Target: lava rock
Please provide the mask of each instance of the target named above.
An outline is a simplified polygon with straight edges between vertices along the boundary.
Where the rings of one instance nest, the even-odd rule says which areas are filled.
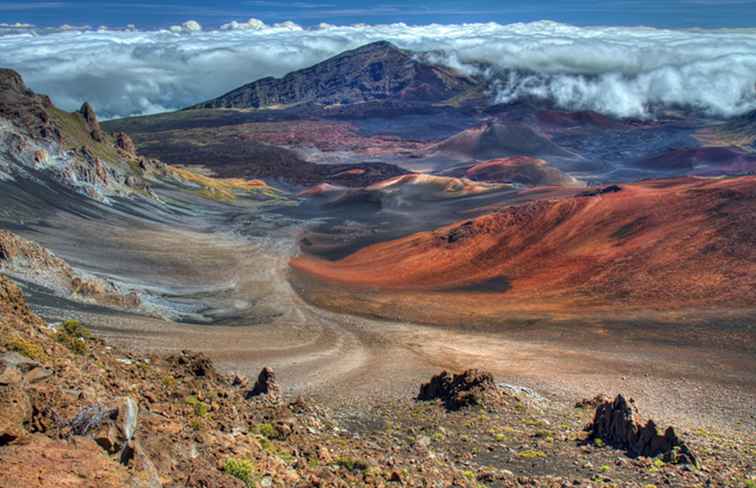
[[[659,434],[657,426],[653,420],[648,420],[644,425],[632,400],[628,401],[622,395],[618,395],[613,401],[607,401],[597,406],[593,421],[587,429],[590,433],[590,440],[601,439],[607,445],[620,449],[626,450],[629,456],[634,457],[644,456],[649,457],[663,456],[666,462],[697,465],[697,459],[687,446],[678,438],[673,428],[669,426],[663,434]]]
[[[441,400],[448,410],[457,410],[469,406],[485,404],[501,395],[495,383],[491,373],[476,369],[471,369],[457,375],[451,375],[445,371],[431,378],[430,382],[421,385],[417,400],[424,401]]]
[[[275,378],[275,374],[272,369],[265,367],[261,371],[253,388],[246,394],[246,398],[248,399],[264,395],[271,399],[276,399],[280,397],[280,389]]]
[[[29,397],[21,387],[16,385],[0,386],[0,446],[8,444],[25,435],[26,431],[24,425],[30,421],[32,413],[32,407]]]

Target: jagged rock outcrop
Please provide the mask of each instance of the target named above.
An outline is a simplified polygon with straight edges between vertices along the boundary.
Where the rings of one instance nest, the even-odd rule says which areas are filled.
[[[697,464],[697,459],[687,446],[680,440],[671,426],[666,429],[663,434],[659,434],[658,429],[653,420],[649,420],[644,424],[640,418],[638,411],[632,400],[626,400],[623,395],[619,395],[612,401],[607,401],[597,406],[593,422],[586,428],[590,433],[590,439],[601,439],[605,444],[620,449],[626,450],[631,457],[643,456],[650,457],[663,456],[665,461],[676,463]]]
[[[418,58],[415,53],[400,49],[387,41],[379,41],[348,51],[308,68],[293,72],[280,79],[268,77],[243,86],[215,99],[194,106],[189,109],[210,108],[270,108],[308,103],[323,105],[347,105],[375,101],[440,102],[454,97],[475,87],[477,82],[471,78],[449,68],[429,63]]]
[[[261,371],[258,376],[256,383],[251,390],[247,392],[246,397],[248,399],[261,396],[265,396],[269,399],[276,400],[280,398],[280,388],[276,380],[274,371],[266,366]]]
[[[61,132],[51,120],[48,110],[53,106],[49,97],[42,95],[37,95],[26,87],[21,76],[14,70],[0,68],[0,118],[6,118],[12,120],[30,132],[34,137],[49,138],[57,141],[61,141]]]
[[[501,393],[498,388],[491,373],[476,369],[471,369],[459,374],[452,375],[445,371],[431,378],[430,382],[421,385],[417,400],[424,401],[441,400],[448,410],[457,410],[469,406],[490,404],[501,397]]]
[[[84,102],[79,111],[83,118],[90,135],[96,142],[103,142],[105,139],[105,135],[97,119],[96,113],[92,107],[88,102]]]
[[[115,141],[115,146],[122,151],[128,155],[133,157],[137,156],[136,146],[130,136],[124,132],[117,132],[113,134]]]

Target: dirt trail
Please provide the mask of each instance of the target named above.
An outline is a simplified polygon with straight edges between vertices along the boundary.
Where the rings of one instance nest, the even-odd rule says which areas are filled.
[[[80,317],[106,339],[140,351],[168,352],[183,349],[203,350],[224,369],[254,376],[264,365],[274,368],[289,395],[304,394],[338,406],[359,405],[416,394],[417,385],[442,368],[461,369],[478,366],[492,371],[501,382],[530,386],[554,401],[571,402],[600,393],[622,392],[636,398],[642,410],[655,418],[693,428],[701,426],[740,430],[756,428],[756,359],[751,355],[687,345],[675,340],[640,341],[638,331],[630,341],[593,324],[594,332],[573,333],[569,326],[561,330],[552,324],[488,331],[422,326],[409,323],[372,320],[319,309],[303,301],[288,279],[290,257],[296,252],[296,225],[268,232],[265,238],[241,239],[229,233],[211,234],[162,226],[130,230],[128,234],[79,225],[78,233],[99,233],[98,249],[128,249],[120,255],[129,257],[119,265],[136,276],[170,255],[170,266],[161,270],[163,283],[174,283],[190,275],[193,282],[220,291],[203,296],[224,318],[214,325],[194,325],[129,314],[64,306],[40,307],[47,317]],[[180,276],[174,276],[171,270],[180,270]]]

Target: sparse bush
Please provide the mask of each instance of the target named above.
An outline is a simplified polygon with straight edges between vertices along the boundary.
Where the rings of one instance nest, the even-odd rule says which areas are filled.
[[[538,450],[526,450],[518,453],[517,452],[517,456],[523,459],[534,459],[545,458],[546,454],[542,451]]]
[[[55,336],[56,340],[67,347],[71,351],[78,354],[82,354],[87,351],[86,340],[92,337],[91,331],[84,326],[77,320],[66,320],[59,328]]]
[[[245,459],[228,458],[225,462],[223,469],[225,473],[238,479],[245,483],[246,487],[252,487],[254,484],[254,477],[256,469],[252,461]]]
[[[261,423],[256,425],[256,429],[257,433],[268,439],[275,439],[281,436],[275,426],[269,423]]]
[[[29,340],[21,337],[14,336],[9,339],[6,346],[9,350],[17,352],[31,359],[42,362],[46,361],[49,358],[40,345]]]
[[[209,409],[209,405],[202,401],[200,401],[196,396],[192,395],[185,399],[185,403],[193,408],[195,415],[199,417],[203,418],[207,416]]]
[[[345,456],[341,456],[336,459],[335,464],[346,469],[350,471],[364,471],[368,468],[368,464],[364,462],[350,457]]]

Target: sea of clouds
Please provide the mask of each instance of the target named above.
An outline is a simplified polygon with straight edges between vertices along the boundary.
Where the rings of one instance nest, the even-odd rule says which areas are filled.
[[[523,24],[407,25],[403,24],[336,26],[325,24],[307,30],[292,22],[269,25],[255,19],[231,22],[211,31],[192,20],[165,30],[114,29],[64,26],[56,29],[39,29],[26,24],[0,25],[0,66],[18,69],[33,90],[51,95],[57,104],[71,111],[88,99],[102,117],[117,117],[173,110],[215,97],[241,85],[265,76],[279,76],[318,62],[343,51],[372,41],[388,40],[403,48],[419,51],[439,50],[436,61],[491,79],[491,103],[534,97],[548,99],[568,110],[592,110],[619,117],[649,117],[657,107],[686,107],[727,118],[756,109],[756,29],[724,30],[667,30],[638,27],[578,27],[547,21]],[[490,63],[494,67],[480,71],[478,62]]]

